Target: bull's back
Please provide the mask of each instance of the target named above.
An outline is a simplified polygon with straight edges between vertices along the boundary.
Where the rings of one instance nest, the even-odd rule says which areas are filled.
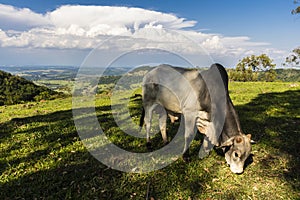
[[[155,68],[146,74],[143,80],[143,100],[144,104],[152,104],[157,103],[163,106],[167,109],[174,112],[178,113],[182,113],[182,105],[185,100],[189,97],[189,93],[191,88],[192,80],[196,78],[199,74],[197,70],[192,70],[183,68],[173,67],[166,65],[162,65],[164,66],[159,66]]]

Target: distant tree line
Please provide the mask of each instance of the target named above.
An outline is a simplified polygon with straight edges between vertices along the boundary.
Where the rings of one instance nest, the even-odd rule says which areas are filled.
[[[31,101],[39,101],[45,99],[43,100],[53,99],[60,96],[64,96],[62,95],[64,94],[56,92],[46,87],[42,86],[38,86],[36,85],[32,82],[25,79],[21,77],[12,75],[9,73],[2,71],[0,71],[0,105],[9,105],[26,102]]]
[[[267,82],[274,81],[276,78],[276,72],[274,69],[276,65],[273,62],[266,54],[262,54],[258,56],[254,55],[253,55],[245,57],[241,60],[240,60],[235,69],[231,70],[229,70],[229,76],[231,80],[238,81],[269,81]]]

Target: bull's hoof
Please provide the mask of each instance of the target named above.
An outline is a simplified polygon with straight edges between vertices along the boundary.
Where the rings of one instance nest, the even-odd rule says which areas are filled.
[[[205,151],[202,147],[199,152],[199,158],[202,159],[203,159],[209,155],[209,151]]]
[[[147,142],[146,145],[148,151],[152,151],[153,149],[151,143],[152,142]]]

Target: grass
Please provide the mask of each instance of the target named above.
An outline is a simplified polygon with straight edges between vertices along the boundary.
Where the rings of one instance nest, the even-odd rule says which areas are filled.
[[[81,142],[74,125],[72,111],[72,99],[68,98],[36,103],[31,103],[0,107],[0,199],[146,199],[146,197],[154,199],[300,199],[300,158],[299,153],[300,139],[300,83],[248,83],[230,82],[230,95],[238,111],[244,133],[251,133],[257,142],[253,147],[253,156],[252,163],[247,167],[242,175],[232,174],[226,165],[224,157],[214,151],[205,159],[199,161],[198,154],[201,140],[194,140],[191,146],[191,163],[186,163],[181,159],[162,169],[147,173],[127,173],[114,170],[97,161],[87,150]],[[97,97],[96,106],[97,117],[111,141],[125,149],[137,152],[146,152],[146,140],[124,134],[114,122],[110,107],[111,102],[108,96],[103,95]],[[133,119],[137,124],[140,113],[140,96],[134,96],[129,105]],[[163,144],[160,135],[156,134],[153,138],[154,149],[161,148]],[[171,125],[167,128],[173,136],[176,131]],[[140,93],[140,90],[134,92]]]

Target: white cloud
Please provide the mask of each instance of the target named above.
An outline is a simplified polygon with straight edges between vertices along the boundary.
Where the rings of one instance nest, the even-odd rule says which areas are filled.
[[[8,5],[0,4],[0,28],[8,30],[10,29],[17,30],[26,30],[34,27],[50,25],[52,23],[44,15],[36,13],[27,8],[21,8],[23,9],[18,8]]]
[[[179,18],[172,14],[168,14],[139,8],[115,7],[103,6],[69,6],[71,5],[62,6],[53,11],[43,15],[35,13],[28,9],[21,9],[10,6],[0,5],[0,15],[6,15],[6,24],[12,24],[10,28],[16,31],[4,30],[1,25],[2,30],[1,45],[4,47],[10,46],[17,47],[50,48],[78,48],[82,49],[95,47],[102,39],[108,36],[116,36],[121,35],[123,36],[146,37],[141,35],[143,29],[148,31],[150,27],[154,28],[179,29],[195,26],[196,21],[188,21],[182,18]],[[19,30],[18,25],[23,23],[28,27],[33,27],[28,30]],[[13,29],[15,25],[16,29]]]
[[[22,9],[7,5],[0,4],[0,47],[34,48],[73,49],[90,49],[94,48],[110,36],[115,36],[114,40],[107,46],[102,47],[118,50],[119,49],[138,49],[139,47],[160,48],[167,50],[192,54],[195,53],[195,46],[186,43],[192,41],[211,55],[221,56],[227,56],[236,60],[242,56],[259,52],[267,52],[279,58],[282,53],[276,49],[266,48],[270,44],[251,41],[249,37],[244,36],[238,37],[227,37],[220,34],[209,34],[193,30],[186,30],[186,28],[193,28],[197,22],[177,17],[176,15],[138,8],[103,6],[66,5],[58,8],[53,11],[42,14],[36,13],[26,8]]]
[[[52,21],[55,26],[64,28],[72,25],[76,25],[83,28],[87,31],[93,28],[98,26],[108,28],[111,30],[117,29],[118,30],[134,31],[144,27],[148,25],[160,25],[165,28],[174,29],[179,29],[189,27],[193,27],[196,22],[194,21],[188,21],[182,18],[178,18],[178,17],[172,14],[167,14],[159,12],[137,8],[120,7],[102,6],[73,6],[67,5],[59,8],[52,12],[47,13],[47,17]],[[100,30],[99,34],[107,34],[107,29],[101,30],[103,29],[98,29]],[[117,31],[117,34],[121,33]]]
[[[212,50],[222,50],[224,49],[224,45],[222,44],[221,39],[219,36],[215,35],[216,36],[213,36],[209,38],[207,38],[203,43],[202,41],[202,45],[205,49]]]

